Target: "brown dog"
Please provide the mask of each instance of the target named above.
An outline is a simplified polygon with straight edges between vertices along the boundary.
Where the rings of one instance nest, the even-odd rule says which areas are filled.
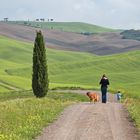
[[[99,101],[99,97],[96,92],[88,92],[86,93],[90,100],[90,102],[94,102],[94,103]]]

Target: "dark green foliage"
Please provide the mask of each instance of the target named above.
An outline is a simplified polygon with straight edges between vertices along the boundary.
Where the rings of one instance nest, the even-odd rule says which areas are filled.
[[[83,35],[89,36],[95,34],[91,32],[81,32],[82,36]]]
[[[136,30],[132,29],[130,30],[126,30],[122,32],[121,31],[122,39],[130,39],[139,40],[140,42],[140,30]]]
[[[38,31],[36,34],[35,43],[34,41],[33,57],[33,67],[32,84],[32,88],[35,96],[38,97],[43,97],[47,94],[48,90],[48,83],[49,85],[48,78],[47,65],[46,54],[45,45],[42,33],[40,32],[42,31]]]

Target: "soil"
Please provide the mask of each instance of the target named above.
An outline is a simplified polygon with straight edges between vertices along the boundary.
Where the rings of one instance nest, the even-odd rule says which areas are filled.
[[[123,104],[117,102],[115,96],[109,93],[108,97],[109,99],[107,103],[103,103],[99,102],[94,104],[94,103],[85,102],[73,105],[65,109],[64,111],[59,118],[59,119],[49,126],[44,129],[41,136],[40,136],[35,140],[138,140],[138,137],[136,128],[134,124],[131,120],[127,111],[123,105]],[[78,90],[80,91],[75,91],[75,93],[85,93],[85,91],[82,91]]]
[[[140,41],[129,39],[122,39],[122,37],[119,32],[105,33],[96,34],[88,36],[78,33],[64,32],[60,30],[41,29],[43,33],[45,41],[46,41],[46,46],[49,48],[58,49],[62,50],[87,52],[99,55],[105,55],[118,53],[130,51],[135,50],[139,50],[140,48]],[[4,23],[5,22],[0,22],[0,35],[12,38],[13,39],[29,42],[33,43],[35,38],[36,30],[41,30],[37,28],[20,25]]]

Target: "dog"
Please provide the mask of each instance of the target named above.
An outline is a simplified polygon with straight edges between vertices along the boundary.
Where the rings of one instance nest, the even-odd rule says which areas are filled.
[[[86,94],[89,98],[90,99],[90,103],[92,102],[96,103],[94,102],[99,102],[99,97],[96,92],[87,92]]]

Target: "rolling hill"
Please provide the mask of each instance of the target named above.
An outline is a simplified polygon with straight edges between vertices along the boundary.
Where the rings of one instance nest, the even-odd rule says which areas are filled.
[[[102,55],[106,55],[113,54],[130,51],[137,50],[139,50],[140,48],[140,41],[129,39],[122,39],[122,34],[121,36],[119,32],[116,32],[102,33],[90,35],[84,35],[79,33],[65,32],[60,30],[52,29],[42,29],[46,43],[46,44],[48,48],[52,48],[60,50],[65,50],[81,52],[88,52],[93,54]],[[35,30],[39,29],[38,28],[25,26],[21,25],[11,24],[0,22],[0,35],[1,35],[14,39],[29,42],[33,42],[35,37]]]
[[[56,50],[47,48],[47,54],[49,69],[50,88],[59,87],[72,87],[95,88],[99,88],[99,80],[102,74],[105,73],[108,75],[111,83],[110,90],[119,90],[127,92],[134,97],[140,97],[139,90],[139,80],[140,70],[139,72],[140,66],[140,51],[136,51],[119,54],[115,55],[101,56],[94,55],[90,53],[73,52],[69,51]],[[31,89],[31,85],[32,55],[33,44],[19,41],[0,36],[0,61],[1,65],[0,70],[0,92],[5,92],[18,90]]]
[[[109,91],[114,93],[119,90],[122,92],[125,98],[125,103],[130,113],[133,120],[135,120],[137,126],[140,128],[140,95],[139,88],[140,82],[139,78],[140,72],[140,58],[139,41],[131,40],[123,40],[120,33],[105,33],[90,35],[89,36],[77,33],[68,33],[63,31],[43,29],[44,36],[47,43],[47,56],[49,72],[49,77],[50,83],[49,88],[72,88],[99,89],[99,81],[102,74],[106,73],[110,81]],[[1,118],[3,135],[0,136],[4,139],[15,138],[24,138],[21,134],[25,134],[29,138],[29,134],[36,133],[35,125],[37,124],[37,129],[41,119],[44,123],[46,119],[45,113],[49,119],[53,117],[50,115],[55,115],[54,108],[61,109],[63,104],[70,103],[69,99],[72,99],[76,101],[75,94],[63,93],[55,93],[50,92],[46,99],[34,99],[32,91],[26,91],[31,89],[32,61],[32,57],[33,43],[35,35],[35,29],[37,28],[19,25],[0,23],[0,92],[1,106],[3,114]],[[86,97],[82,96],[83,100],[79,101],[85,101]],[[15,123],[19,126],[21,127],[15,127]],[[48,110],[48,112],[44,113],[44,110]],[[34,122],[31,125],[31,120]],[[37,116],[42,115],[41,118]],[[47,109],[51,106],[50,110]],[[40,107],[40,112],[38,108],[38,107]],[[36,114],[37,111],[39,115]],[[113,54],[118,53],[120,54]],[[109,54],[111,55],[104,55]],[[17,99],[22,98],[24,99]]]
[[[21,25],[32,27],[46,29],[53,29],[62,31],[67,32],[83,33],[98,33],[111,32],[118,31],[116,30],[115,30],[99,26],[86,23],[76,22],[42,22],[26,21],[12,21],[10,22],[9,20],[9,23]]]

